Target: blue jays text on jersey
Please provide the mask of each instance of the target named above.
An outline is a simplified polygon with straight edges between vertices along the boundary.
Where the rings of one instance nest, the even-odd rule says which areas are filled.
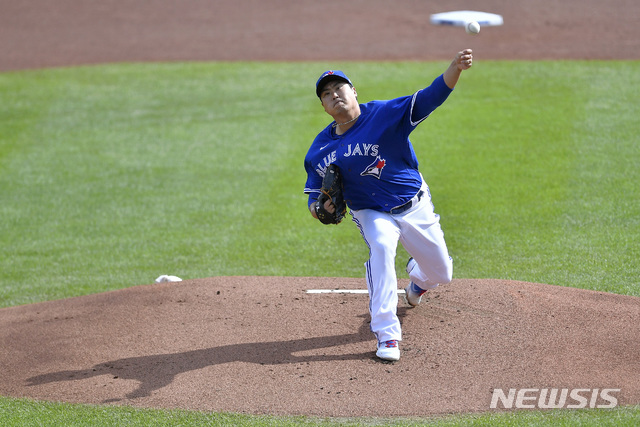
[[[319,133],[309,149],[305,158],[305,168],[307,172],[307,180],[304,192],[309,194],[309,205],[315,201],[320,193],[324,173],[329,164],[336,164],[341,170],[344,181],[344,197],[351,210],[370,209],[387,212],[413,198],[422,185],[422,177],[418,169],[418,162],[408,135],[434,110],[444,102],[452,91],[445,83],[442,75],[433,81],[431,85],[411,95],[385,101],[373,101],[360,105],[361,115],[355,123],[345,134],[337,135],[332,123]]]

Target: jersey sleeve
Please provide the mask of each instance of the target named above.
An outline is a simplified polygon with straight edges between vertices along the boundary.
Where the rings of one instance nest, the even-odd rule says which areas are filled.
[[[411,120],[411,125],[415,127],[426,118],[438,107],[446,100],[452,91],[452,89],[445,84],[443,75],[440,75],[427,87],[413,94]]]
[[[321,193],[322,179],[315,170],[312,164],[306,158],[304,164],[307,175],[307,179],[304,190],[304,193],[309,195],[308,202],[308,206],[315,202]]]

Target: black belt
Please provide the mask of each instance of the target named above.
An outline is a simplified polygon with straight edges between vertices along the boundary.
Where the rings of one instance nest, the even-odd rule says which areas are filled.
[[[389,212],[392,214],[399,214],[404,212],[412,208],[415,204],[419,202],[424,194],[424,190],[420,190],[416,195],[416,196],[407,202],[399,206],[392,208]]]

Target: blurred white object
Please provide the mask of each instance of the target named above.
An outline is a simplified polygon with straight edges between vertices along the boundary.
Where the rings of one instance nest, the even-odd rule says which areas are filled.
[[[155,281],[155,283],[175,282],[179,282],[183,280],[182,279],[176,276],[168,275],[160,275]]]
[[[491,13],[478,11],[462,10],[455,11],[432,14],[430,17],[430,22],[435,25],[443,25],[464,27],[468,22],[475,21],[481,26],[499,26],[504,24],[502,15]]]

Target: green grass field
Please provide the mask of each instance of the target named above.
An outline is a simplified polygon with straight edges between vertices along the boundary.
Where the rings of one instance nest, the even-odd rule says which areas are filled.
[[[0,308],[107,291],[151,282],[161,274],[176,274],[184,279],[233,275],[331,276],[362,277],[367,252],[355,225],[348,221],[337,227],[326,227],[313,220],[306,209],[304,155],[315,134],[330,121],[313,93],[316,77],[327,68],[343,68],[355,83],[361,102],[409,94],[429,84],[448,63],[211,63],[125,64],[3,73],[0,78]],[[463,77],[450,99],[413,133],[412,139],[454,259],[454,278],[493,278],[528,281],[640,296],[640,147],[636,141],[640,130],[640,61],[478,62]],[[150,423],[169,425],[230,423],[263,425],[317,423],[377,424],[371,419],[336,421],[299,418],[288,419],[51,404],[4,398],[0,400],[0,424],[7,425],[142,425]],[[401,425],[429,424],[543,425],[548,422],[587,425],[636,425],[640,420],[639,408],[622,408],[612,411],[558,411],[460,417],[432,420],[396,420]],[[397,266],[401,278],[406,256],[400,249]]]

